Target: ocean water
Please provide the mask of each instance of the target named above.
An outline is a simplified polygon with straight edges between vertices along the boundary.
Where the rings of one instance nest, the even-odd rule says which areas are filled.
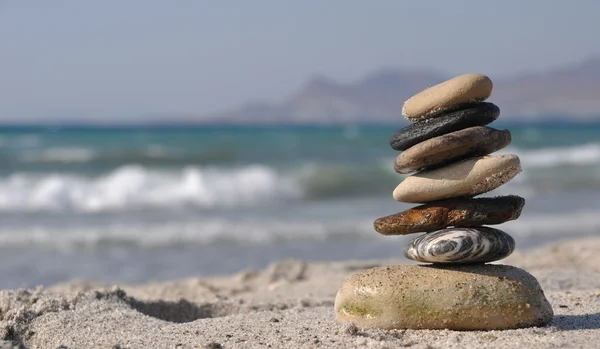
[[[398,153],[389,147],[388,140],[398,126],[364,126],[360,127],[184,128],[147,129],[134,127],[117,129],[53,128],[0,128],[0,287],[27,287],[50,284],[75,278],[121,282],[138,282],[227,273],[249,268],[261,268],[272,262],[286,258],[329,260],[400,257],[405,243],[412,237],[382,237],[372,229],[373,219],[415,206],[394,201],[391,192],[405,176],[393,172],[393,160]],[[516,153],[521,159],[524,171],[505,186],[485,195],[517,194],[526,198],[527,202],[520,219],[497,226],[514,236],[518,250],[561,239],[600,234],[600,126],[553,125],[521,126],[502,125],[512,131],[513,144],[497,153]]]

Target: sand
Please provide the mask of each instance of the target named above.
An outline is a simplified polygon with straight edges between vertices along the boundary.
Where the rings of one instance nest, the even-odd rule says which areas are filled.
[[[328,263],[315,263],[292,260],[282,261],[260,271],[248,270],[229,276],[135,285],[108,285],[85,281],[73,281],[44,288],[1,291],[0,300],[0,348],[330,348],[599,348],[600,341],[600,238],[591,238],[542,247],[533,251],[518,250],[508,258],[496,263],[515,265],[525,269],[538,278],[556,314],[550,326],[517,330],[468,332],[454,331],[366,331],[336,323],[333,312],[333,301],[338,287],[345,278],[358,270],[372,266],[399,263],[410,264],[405,260],[355,261]]]

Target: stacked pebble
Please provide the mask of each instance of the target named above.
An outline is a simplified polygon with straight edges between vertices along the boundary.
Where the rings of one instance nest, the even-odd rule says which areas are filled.
[[[519,157],[513,154],[503,155],[489,155],[511,144],[511,133],[507,130],[500,130],[485,126],[498,118],[500,111],[496,105],[484,101],[491,95],[493,84],[487,76],[480,74],[465,74],[449,80],[418,93],[405,102],[402,113],[412,123],[392,136],[391,145],[393,149],[403,151],[395,160],[395,171],[404,174],[419,171],[405,179],[393,192],[394,199],[401,202],[425,204],[397,214],[377,219],[374,224],[376,232],[386,235],[401,235],[422,232],[427,233],[412,240],[405,249],[405,256],[412,260],[429,263],[485,263],[505,258],[514,251],[515,243],[511,236],[500,230],[483,226],[503,223],[518,218],[525,203],[524,199],[514,195],[492,198],[472,198],[497,188],[509,181],[521,171]]]
[[[484,264],[505,258],[513,252],[515,245],[513,238],[503,231],[485,226],[499,224],[519,218],[525,202],[524,198],[514,195],[495,197],[474,197],[498,188],[512,179],[521,171],[520,160],[515,154],[490,155],[510,144],[512,136],[508,130],[499,130],[486,126],[498,118],[500,111],[494,103],[485,102],[492,92],[493,82],[483,74],[465,74],[431,87],[413,96],[404,103],[402,114],[412,123],[394,134],[390,142],[393,149],[402,151],[395,160],[396,173],[411,174],[394,189],[393,196],[396,201],[422,204],[402,212],[377,219],[374,223],[375,230],[384,235],[423,234],[409,242],[404,251],[405,257],[430,265],[396,265],[366,269],[354,274],[343,283],[337,293],[334,306],[337,319],[343,323],[351,322],[362,328],[401,329],[445,329],[468,330],[505,329],[547,325],[553,317],[553,311],[537,280],[524,270],[506,265]]]

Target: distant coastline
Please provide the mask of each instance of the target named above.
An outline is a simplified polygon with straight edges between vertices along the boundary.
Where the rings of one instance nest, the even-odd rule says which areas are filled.
[[[406,121],[400,114],[404,101],[426,88],[446,80],[452,76],[433,71],[420,71],[396,69],[386,69],[373,72],[354,82],[343,83],[322,76],[314,77],[283,100],[275,103],[263,103],[253,102],[216,113],[200,115],[182,115],[174,116],[167,120],[196,123],[259,124],[359,124],[382,123],[386,124]],[[600,57],[586,60],[568,66],[533,74],[525,74],[509,78],[490,76],[494,84],[492,94],[487,101],[498,105],[502,111],[498,121],[510,120],[519,123],[555,122],[578,123],[600,122]],[[153,121],[165,121],[165,118],[157,117]]]
[[[409,124],[401,115],[403,103],[414,94],[452,77],[435,71],[419,71],[396,69],[386,69],[373,72],[354,82],[343,83],[321,76],[312,78],[280,101],[269,103],[253,101],[212,113],[172,113],[167,111],[122,115],[102,115],[92,118],[84,112],[59,112],[54,114],[30,116],[26,119],[0,122],[0,127],[89,128],[198,128],[233,127],[251,128],[304,127],[327,127],[378,125],[390,125],[401,126]],[[560,68],[534,74],[525,74],[509,78],[490,76],[494,85],[492,95],[486,100],[499,106],[502,114],[494,124],[529,125],[552,124],[600,124],[600,56]],[[0,115],[0,119],[10,119],[9,115]]]
[[[334,127],[380,125],[404,126],[409,123],[400,115],[404,101],[426,88],[447,80],[450,76],[434,71],[420,71],[396,69],[385,69],[372,72],[357,81],[344,83],[322,76],[312,78],[280,101],[269,103],[253,101],[212,113],[172,113],[168,111],[114,115],[99,115],[92,117],[84,112],[63,111],[54,114],[31,116],[10,121],[0,122],[0,127],[87,128],[207,128],[232,127],[249,128],[308,127]],[[490,76],[494,84],[492,94],[487,101],[499,105],[501,112],[496,124],[525,125],[556,124],[567,125],[576,124],[600,124],[600,56],[561,68],[533,74],[525,74],[509,78]],[[0,115],[0,119],[10,119],[10,115]]]

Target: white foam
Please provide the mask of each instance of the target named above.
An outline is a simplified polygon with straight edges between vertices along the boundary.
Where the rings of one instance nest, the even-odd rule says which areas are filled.
[[[37,211],[42,210],[63,211],[67,210],[89,212],[150,207],[171,207],[185,205],[193,205],[201,208],[258,204],[276,199],[281,199],[298,197],[301,193],[292,181],[282,177],[269,166],[255,165],[230,170],[213,168],[188,167],[175,172],[163,172],[155,170],[148,170],[143,167],[130,165],[119,168],[101,177],[90,178],[66,174],[47,174],[39,176],[28,174],[17,174],[4,178],[0,178],[0,211]]]
[[[600,144],[593,143],[587,144],[568,147],[551,147],[534,150],[522,150],[509,147],[497,152],[497,154],[510,153],[514,153],[518,155],[524,168],[536,167],[543,168],[554,167],[564,165],[594,165],[600,163]]]
[[[235,244],[267,244],[284,241],[357,240],[386,243],[390,238],[377,234],[373,229],[373,217],[355,216],[336,217],[325,219],[304,219],[300,217],[295,219],[280,219],[276,217],[251,218],[247,219],[233,218],[203,218],[183,220],[170,220],[158,223],[154,222],[146,222],[142,219],[123,222],[116,219],[107,224],[90,226],[72,225],[65,222],[64,226],[38,224],[20,228],[10,227],[0,227],[0,247],[28,247],[41,246],[60,249],[67,249],[83,247],[92,248],[101,248],[107,246],[134,246],[142,248],[156,248],[183,245],[193,246],[213,244],[219,242],[227,242]],[[561,213],[549,213],[530,215],[523,215],[520,219],[495,226],[518,238],[531,237],[549,238],[572,237],[594,234],[600,229],[600,223],[597,219],[597,212],[592,210],[584,210]],[[398,237],[404,240],[412,239],[417,235]]]
[[[524,236],[558,236],[581,235],[595,233],[600,230],[600,220],[598,220],[598,210],[590,209],[592,210],[567,211],[563,213],[547,213],[531,215],[524,214],[517,220],[508,222],[501,225],[499,227],[512,234]]]
[[[82,247],[94,248],[110,245],[124,246],[128,244],[144,248],[168,247],[178,245],[207,245],[224,241],[240,244],[267,244],[279,241],[292,241],[305,240],[316,241],[328,238],[337,238],[344,239],[361,237],[366,238],[385,239],[372,231],[372,219],[367,218],[326,221],[305,220],[287,221],[275,219],[246,220],[232,219],[213,219],[191,220],[179,222],[170,221],[162,223],[129,222],[124,224],[118,223],[89,227],[75,226],[55,227],[51,228],[41,225],[18,229],[10,229],[0,228],[0,247],[24,247],[41,246],[62,249]]]
[[[96,154],[92,149],[81,147],[53,147],[34,152],[26,153],[21,157],[21,161],[25,163],[77,163],[88,162],[94,159]]]

